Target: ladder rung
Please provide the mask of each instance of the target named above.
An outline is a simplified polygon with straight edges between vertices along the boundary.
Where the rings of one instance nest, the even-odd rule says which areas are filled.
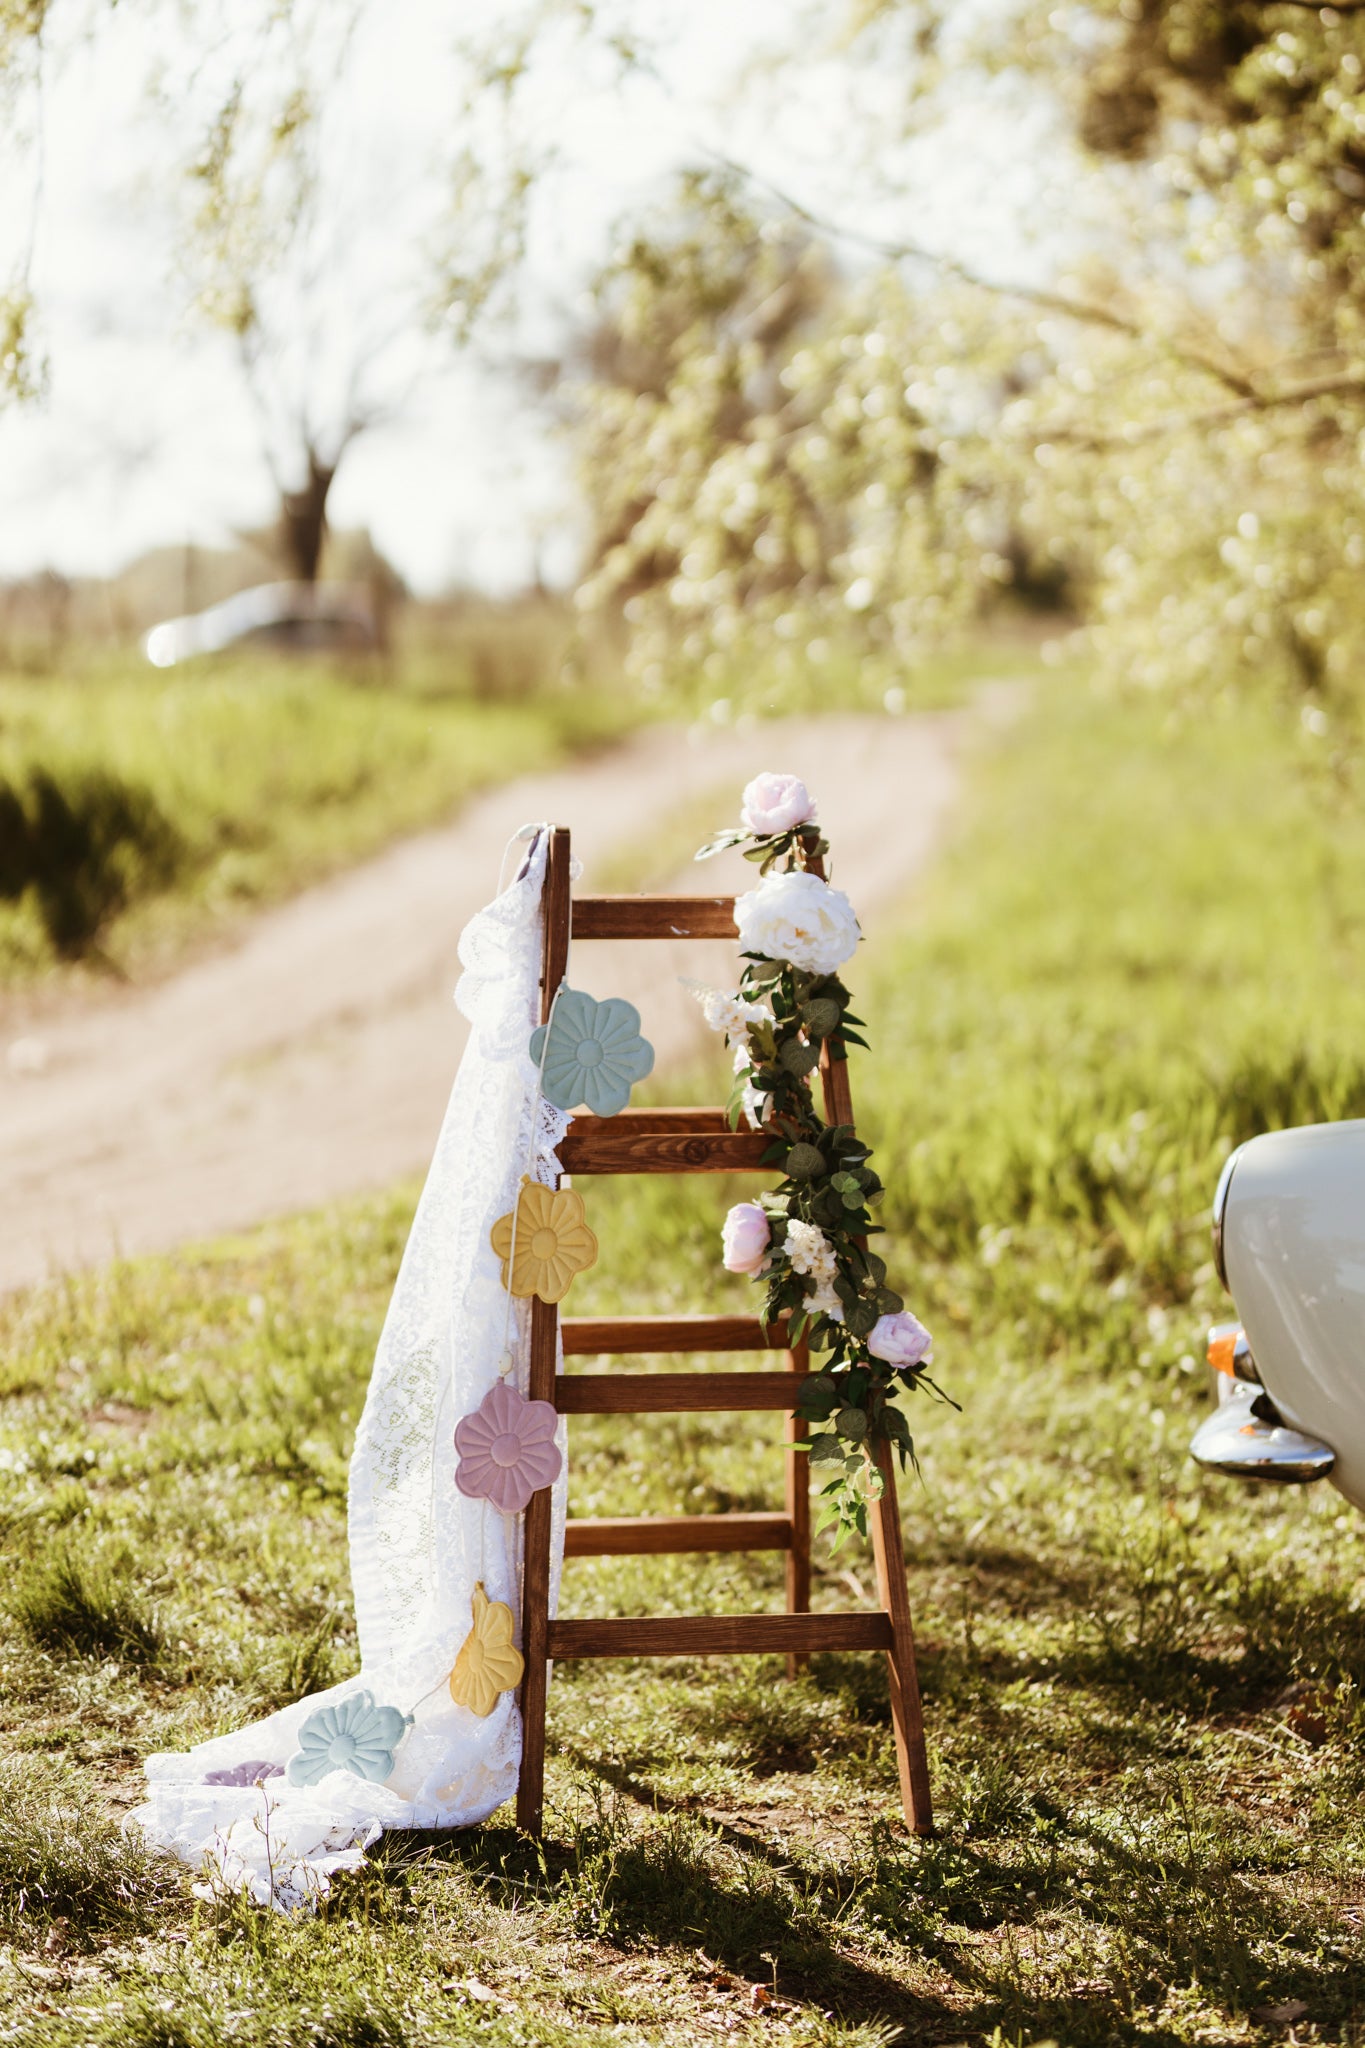
[[[679,1317],[564,1318],[561,1323],[564,1356],[631,1355],[683,1352],[766,1350],[787,1348],[785,1318],[766,1326],[755,1316],[696,1315]]]
[[[727,1412],[792,1411],[804,1371],[758,1373],[736,1372],[673,1374],[577,1374],[556,1376],[553,1399],[558,1413],[567,1415],[723,1413]]]
[[[577,897],[571,904],[572,939],[602,939],[735,938],[734,897],[607,895]]]
[[[664,1173],[764,1171],[764,1156],[774,1141],[768,1134],[746,1129],[730,1131],[721,1117],[682,1121],[677,1112],[662,1111],[648,1118],[643,1114],[609,1118],[577,1117],[556,1149],[565,1174]]]
[[[792,1520],[783,1514],[735,1513],[677,1517],[661,1516],[570,1519],[565,1526],[565,1557],[639,1555],[791,1549],[793,1537]]]
[[[664,1131],[722,1133],[729,1129],[727,1114],[723,1105],[658,1105],[642,1108],[627,1108],[609,1118],[595,1119],[588,1111],[580,1112],[575,1120],[578,1128],[600,1122],[618,1132],[653,1133]]]
[[[547,1656],[569,1658],[788,1653],[888,1649],[893,1646],[892,1626],[885,1611],[832,1614],[754,1614],[723,1616],[650,1617],[550,1620],[548,1632]]]

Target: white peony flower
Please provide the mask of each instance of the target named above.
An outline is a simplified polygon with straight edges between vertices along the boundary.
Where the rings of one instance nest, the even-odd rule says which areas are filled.
[[[741,822],[746,830],[755,836],[774,836],[815,819],[817,807],[800,778],[787,774],[765,773],[756,777],[745,787],[742,797]]]
[[[852,956],[861,935],[849,898],[816,876],[800,871],[770,875],[752,890],[736,898],[735,913],[741,951],[783,961],[811,973],[831,974]]]

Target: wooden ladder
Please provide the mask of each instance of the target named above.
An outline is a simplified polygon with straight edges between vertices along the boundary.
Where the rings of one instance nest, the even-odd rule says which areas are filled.
[[[518,1827],[537,1837],[542,1829],[548,1659],[557,1658],[784,1653],[792,1676],[813,1651],[885,1651],[902,1803],[907,1825],[920,1836],[932,1832],[931,1800],[895,1483],[889,1445],[876,1447],[885,1490],[870,1516],[880,1608],[839,1614],[810,1612],[810,1521],[808,1464],[797,1445],[806,1425],[791,1413],[799,1379],[808,1371],[805,1345],[787,1347],[785,1329],[745,1315],[560,1320],[558,1307],[532,1298],[528,1394],[566,1415],[785,1411],[785,1513],[568,1520],[565,1557],[777,1549],[786,1553],[786,1613],[556,1620],[549,1617],[551,1490],[535,1493],[526,1512],[523,1594],[523,1753],[517,1800]],[[565,1175],[761,1171],[770,1139],[760,1132],[730,1130],[723,1108],[658,1108],[599,1118],[579,1112],[558,1150]],[[578,939],[736,938],[733,897],[570,897],[570,832],[553,829],[544,894],[542,1022],[566,971],[571,930]],[[559,1332],[567,1356],[783,1350],[784,1369],[743,1373],[559,1374],[556,1364]],[[846,1064],[824,1047],[821,1064],[826,1117],[831,1124],[853,1123]]]

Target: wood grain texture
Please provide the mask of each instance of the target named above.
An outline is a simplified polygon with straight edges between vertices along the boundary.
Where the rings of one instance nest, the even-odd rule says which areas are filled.
[[[766,1326],[755,1316],[694,1315],[677,1317],[563,1318],[561,1324],[564,1356],[631,1355],[785,1349],[786,1318]]]
[[[792,1409],[796,1389],[790,1372],[761,1373],[729,1372],[722,1373],[598,1374],[560,1375],[554,1382],[552,1398],[560,1414],[664,1414],[748,1412],[779,1412]]]
[[[548,1632],[551,1657],[584,1658],[684,1655],[695,1656],[887,1649],[891,1640],[891,1623],[883,1612],[834,1614],[643,1617],[552,1621]]]
[[[570,836],[567,828],[557,827],[552,831],[543,896],[542,994],[541,1023],[548,1023],[554,995],[567,970],[571,917]]]
[[[573,905],[573,936],[579,939],[606,939],[735,938],[734,897],[607,895],[578,897]]]
[[[762,1513],[735,1513],[672,1517],[666,1516],[568,1519],[565,1534],[565,1556],[650,1555],[789,1549],[792,1539],[792,1525],[788,1516]]]
[[[884,1484],[881,1500],[871,1505],[871,1530],[879,1596],[887,1613],[892,1639],[887,1651],[888,1676],[898,1771],[906,1822],[916,1835],[927,1836],[934,1834],[930,1785],[892,1454],[890,1445],[884,1439],[876,1444],[874,1454]]]
[[[517,1827],[537,1837],[542,1829],[545,1729],[548,1677],[547,1648],[551,1531],[551,1490],[545,1487],[531,1497],[525,1515],[522,1617],[522,1649],[525,1661],[520,1700],[523,1723],[523,1753],[517,1793]],[[565,828],[555,828],[551,837],[544,890],[541,991],[541,1022],[548,1022],[554,997],[566,970],[569,944],[570,890],[570,835]],[[530,1399],[552,1399],[558,1364],[558,1308],[532,1298],[528,1384]]]
[[[846,1058],[833,1057],[837,1045],[842,1051],[841,1042],[837,1037],[822,1042],[819,1069],[821,1076],[825,1119],[828,1124],[836,1126],[852,1125],[854,1120]],[[823,859],[818,856],[809,863],[809,871],[822,879],[826,878]]]
[[[811,1567],[810,1475],[808,1455],[795,1447],[804,1441],[809,1431],[805,1418],[788,1410],[784,1426],[785,1505],[793,1536],[785,1562],[786,1605],[789,1613],[805,1613],[810,1609]],[[786,1352],[787,1372],[783,1376],[790,1382],[797,1382],[809,1372],[809,1349],[804,1343]],[[801,1653],[788,1654],[787,1669],[789,1679],[797,1677],[809,1661]]]
[[[729,1129],[726,1111],[722,1105],[657,1105],[645,1108],[628,1107],[609,1119],[601,1119],[619,1133],[645,1134],[662,1132],[721,1133]],[[578,1121],[585,1123],[595,1121],[587,1111],[580,1111]]]
[[[763,1157],[772,1140],[759,1132],[696,1129],[635,1131],[623,1126],[624,1119],[577,1117],[557,1149],[565,1173],[579,1175],[642,1173],[658,1174],[764,1172]]]

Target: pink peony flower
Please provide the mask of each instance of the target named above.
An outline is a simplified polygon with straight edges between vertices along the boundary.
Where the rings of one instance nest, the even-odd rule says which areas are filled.
[[[747,831],[756,836],[773,836],[815,819],[817,807],[802,781],[792,775],[764,773],[753,779],[743,790],[741,822]]]
[[[743,1202],[731,1207],[723,1226],[723,1263],[727,1271],[755,1276],[765,1270],[771,1234],[768,1218],[761,1206],[752,1202]]]
[[[896,1367],[911,1367],[920,1363],[928,1354],[932,1341],[930,1333],[911,1312],[903,1310],[879,1318],[868,1339],[868,1348],[872,1355]]]
[[[467,1497],[487,1499],[503,1513],[522,1513],[534,1493],[555,1481],[563,1460],[554,1439],[558,1416],[552,1402],[526,1400],[513,1385],[500,1380],[490,1389],[477,1410],[464,1417],[455,1429],[455,1445],[460,1457],[455,1477],[457,1489]]]

